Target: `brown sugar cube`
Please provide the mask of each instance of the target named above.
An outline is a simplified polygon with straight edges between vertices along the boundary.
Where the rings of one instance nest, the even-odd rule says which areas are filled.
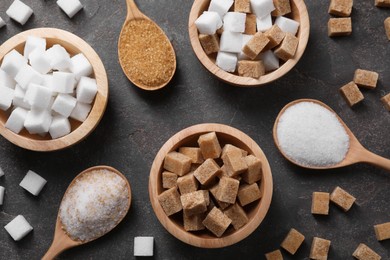
[[[216,162],[212,159],[208,159],[203,163],[194,171],[194,175],[199,182],[203,185],[206,185],[212,181],[220,172],[220,168]]]
[[[345,212],[349,210],[355,202],[356,198],[341,188],[340,187],[336,187],[333,191],[330,196],[330,200],[345,211]]]
[[[212,35],[208,35],[200,34],[199,36],[199,40],[203,48],[203,49],[207,55],[218,52],[219,50],[219,38],[217,34]]]
[[[347,17],[351,15],[353,3],[353,0],[331,0],[330,5],[328,11],[329,14],[332,14],[338,16]]]
[[[222,159],[225,166],[226,166],[227,172],[230,176],[231,177],[236,176],[246,171],[248,167],[242,154],[241,149],[227,149],[223,154]]]
[[[276,9],[271,12],[271,15],[276,17],[277,16],[282,16],[287,14],[291,12],[291,9],[290,0],[273,0],[273,1],[275,8]]]
[[[316,237],[314,237],[312,242],[310,254],[310,259],[321,260],[326,260],[328,256],[328,252],[330,247],[331,241],[329,240],[324,239]]]
[[[275,47],[281,43],[284,38],[286,34],[286,33],[281,30],[279,26],[275,24],[276,25],[274,25],[264,33],[267,37],[269,40],[269,42],[266,47],[267,49],[271,49]]]
[[[193,215],[202,213],[206,211],[207,209],[207,204],[205,196],[203,192],[204,191],[197,191],[189,193],[180,196],[180,198],[184,213],[188,216],[192,216]]]
[[[260,61],[256,61],[240,60],[242,61],[238,61],[238,68],[237,68],[239,76],[245,77],[249,77],[257,79],[261,76],[265,74],[265,68],[263,62],[259,60]]]
[[[386,30],[386,35],[389,41],[390,39],[390,17],[387,17],[384,22],[385,32]]]
[[[351,34],[352,32],[352,21],[350,17],[346,18],[330,18],[328,22],[328,36],[332,37],[335,36],[346,36]]]
[[[252,14],[247,14],[246,17],[245,25],[245,29],[244,34],[251,35],[257,34],[256,33],[257,26],[256,15]]]
[[[209,212],[209,213],[206,217],[203,222],[202,222],[205,227],[218,237],[221,237],[222,235],[231,223],[232,222],[222,211],[215,207]]]
[[[305,238],[305,236],[303,235],[295,229],[293,228],[291,228],[289,232],[281,244],[281,247],[291,254],[294,255],[299,248],[303,242]]]
[[[244,54],[248,56],[250,59],[254,60],[257,56],[266,46],[269,42],[269,40],[265,35],[265,34],[261,32],[257,32],[247,43],[243,48],[242,50]]]
[[[230,144],[226,144],[223,148],[222,150],[221,157],[221,158],[225,156],[226,152],[233,150],[239,150],[244,158],[246,156],[248,155],[248,152],[240,148]]]
[[[189,216],[185,213],[183,213],[183,219],[184,229],[187,231],[197,231],[205,229],[205,227],[202,222],[204,219],[205,215],[203,214],[198,214],[190,216]]]
[[[349,83],[340,88],[340,92],[345,100],[348,104],[351,107],[357,104],[363,100],[364,98],[363,94],[362,94],[357,85],[353,82],[349,82]]]
[[[237,230],[244,226],[248,221],[249,220],[245,212],[241,206],[237,203],[234,204],[224,211],[224,214],[232,220],[232,224],[235,230]]]
[[[245,157],[244,158],[248,168],[248,170],[241,175],[244,181],[249,184],[252,184],[262,179],[262,164],[260,160],[256,157],[252,155],[250,155]]]
[[[234,12],[249,13],[251,12],[250,1],[251,0],[235,0],[234,5]]]
[[[233,204],[235,203],[238,192],[238,190],[240,182],[237,180],[232,178],[226,177],[222,177],[219,182],[219,187],[216,196],[218,200],[224,202],[228,203]]]
[[[180,147],[179,149],[179,153],[181,153],[191,158],[193,164],[200,164],[204,162],[200,148],[196,147]]]
[[[379,224],[374,226],[374,228],[377,240],[380,241],[388,239],[390,239],[390,222],[386,222],[388,223]]]
[[[296,52],[299,40],[298,39],[298,38],[290,33],[286,33],[284,38],[281,44],[278,48],[276,48],[274,52],[277,57],[285,61],[286,61],[294,56]]]
[[[209,191],[207,190],[199,190],[202,192],[206,202],[206,206],[209,206],[210,204],[210,200]]]
[[[390,0],[375,0],[375,6],[380,7],[390,7]]]
[[[381,100],[383,104],[388,111],[390,111],[390,93],[386,95],[381,98]]]
[[[162,174],[162,178],[163,188],[165,189],[169,189],[175,187],[176,187],[177,183],[178,175],[174,173],[166,171],[165,170]]]
[[[222,210],[230,206],[231,204],[224,202],[218,200],[217,197],[219,187],[219,183],[213,186],[209,189],[210,193],[212,194],[215,199],[216,203],[218,204],[219,208],[223,209]]]
[[[376,88],[377,83],[379,75],[378,74],[378,73],[371,71],[359,69],[358,68],[355,72],[353,80],[358,86],[363,87],[368,89],[372,89]]]
[[[200,147],[202,154],[203,158],[206,159],[210,158],[215,159],[220,157],[221,151],[221,147],[218,140],[217,136],[215,132],[211,132],[211,133],[201,135],[198,140],[198,143]]]
[[[180,198],[180,194],[175,187],[165,191],[158,196],[158,200],[160,204],[167,216],[173,215],[174,214],[182,210],[182,206]]]
[[[244,206],[257,200],[261,198],[261,193],[259,188],[257,184],[255,183],[254,183],[250,185],[244,185],[239,188],[238,195],[238,199],[240,202],[241,206]]]
[[[179,177],[177,180],[177,185],[179,189],[181,195],[182,195],[196,191],[198,188],[198,182],[194,176],[193,172],[182,177]]]
[[[313,214],[328,215],[329,211],[329,197],[330,197],[329,193],[321,192],[313,192],[312,200],[311,213]]]
[[[353,255],[356,259],[361,260],[380,260],[381,258],[381,256],[379,255],[369,247],[362,243],[361,242],[354,252]]]
[[[171,172],[175,173],[180,176],[182,176],[190,171],[191,165],[191,158],[180,153],[176,152],[170,152],[165,156],[164,163],[164,169]]]
[[[278,248],[277,250],[270,252],[266,254],[265,253],[266,260],[283,260],[283,257],[281,252]]]
[[[228,171],[227,167],[224,165],[222,165],[221,168],[221,173],[219,174],[219,178],[226,177],[234,178],[235,179],[239,181],[241,181],[242,178],[241,175],[235,176],[230,177],[230,176],[232,173],[229,174]]]

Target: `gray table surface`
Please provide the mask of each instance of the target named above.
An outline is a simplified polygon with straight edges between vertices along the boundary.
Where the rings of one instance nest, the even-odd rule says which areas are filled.
[[[71,20],[59,9],[54,0],[23,0],[34,9],[34,14],[23,27],[10,20],[5,13],[12,0],[0,0],[0,15],[8,24],[0,30],[0,44],[23,30],[40,27],[54,27],[67,30],[85,39],[100,56],[108,73],[110,89],[108,107],[100,124],[86,140],[66,150],[48,153],[31,152],[18,147],[0,137],[0,164],[6,175],[0,179],[0,185],[6,188],[4,205],[0,207],[0,226],[4,226],[16,216],[22,213],[35,229],[21,241],[15,243],[4,229],[0,228],[0,259],[36,259],[41,257],[50,246],[59,204],[65,190],[76,174],[89,167],[102,164],[112,166],[123,172],[131,183],[133,194],[131,210],[119,227],[95,242],[64,252],[58,259],[133,259],[133,240],[135,236],[153,236],[155,240],[155,259],[264,259],[264,253],[277,249],[290,228],[294,227],[307,236],[304,244],[293,258],[283,251],[285,259],[308,259],[312,237],[317,236],[332,240],[329,259],[353,259],[351,255],[359,243],[365,243],[386,259],[390,259],[390,241],[377,242],[372,225],[390,221],[390,173],[371,166],[360,164],[336,170],[318,171],[302,169],[287,162],[275,147],[272,138],[273,123],[280,109],[289,102],[301,98],[314,98],[324,101],[336,111],[366,147],[379,155],[390,158],[390,140],[389,135],[390,115],[381,104],[380,97],[390,92],[390,44],[385,35],[383,21],[390,13],[390,9],[379,9],[374,6],[374,0],[355,1],[352,15],[353,33],[350,37],[327,38],[327,23],[330,16],[327,12],[329,1],[306,0],[311,26],[309,43],[302,59],[294,69],[281,79],[264,87],[243,89],[222,83],[205,70],[194,55],[189,40],[187,26],[192,1],[152,0],[137,1],[141,10],[159,24],[168,35],[176,51],[178,66],[172,82],[163,90],[150,93],[138,89],[129,82],[122,72],[117,57],[117,40],[126,12],[125,0],[82,0],[85,8]],[[157,151],[168,138],[185,127],[204,122],[213,122],[227,124],[244,131],[258,143],[268,158],[274,178],[274,194],[271,206],[263,223],[246,239],[232,246],[221,249],[199,249],[183,243],[168,233],[158,221],[149,202],[148,187],[149,170]],[[341,186],[357,198],[356,204],[347,214],[332,205],[329,216],[319,217],[310,214],[312,191],[332,191],[335,186]],[[376,90],[364,91],[365,101],[354,109],[350,109],[337,91],[342,85],[351,81],[356,68],[373,70],[379,73],[380,79]],[[49,181],[37,198],[20,188],[19,182],[30,168]]]

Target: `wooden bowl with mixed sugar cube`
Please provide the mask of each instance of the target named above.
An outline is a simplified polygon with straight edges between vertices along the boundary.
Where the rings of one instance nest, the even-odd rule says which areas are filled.
[[[109,89],[107,75],[103,64],[98,55],[89,44],[74,34],[63,30],[52,28],[39,28],[22,32],[12,37],[0,46],[0,134],[12,143],[23,148],[35,151],[53,151],[63,149],[79,142],[88,136],[95,128],[103,116],[107,103]]]
[[[242,240],[256,230],[265,217],[270,206],[273,190],[273,184],[271,170],[267,158],[259,146],[247,135],[239,130],[226,125],[218,124],[198,124],[185,129],[172,136],[162,147],[156,156],[150,171],[149,184],[149,196],[154,211],[161,224],[174,236],[185,243],[202,248],[219,248],[229,246]]]
[[[189,33],[191,44],[196,55],[203,66],[219,79],[234,86],[251,87],[265,85],[278,79],[287,73],[296,65],[303,54],[308,42],[310,27],[309,17],[304,0],[195,0],[189,16]]]

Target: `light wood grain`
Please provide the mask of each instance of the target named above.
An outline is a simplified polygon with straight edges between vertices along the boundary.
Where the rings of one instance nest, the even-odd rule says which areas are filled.
[[[162,147],[156,156],[150,171],[149,184],[149,194],[151,203],[154,211],[161,224],[165,227],[167,231],[177,238],[186,243],[197,247],[206,248],[219,248],[228,246],[238,242],[250,235],[260,224],[264,218],[270,206],[273,190],[273,184],[271,170],[267,158],[257,143],[244,133],[236,129],[226,125],[218,124],[198,124],[185,129],[172,136]],[[197,140],[200,135],[211,131],[215,131],[222,146],[225,144],[232,144],[245,150],[259,158],[262,162],[262,168],[263,176],[260,187],[262,198],[260,201],[250,204],[249,208],[245,208],[250,221],[243,227],[236,231],[231,227],[227,230],[221,238],[217,238],[206,231],[201,231],[193,233],[185,231],[181,223],[180,216],[176,215],[169,217],[165,214],[158,200],[158,195],[163,192],[162,181],[163,162],[166,154],[171,151],[177,150],[180,146],[197,146]]]
[[[55,230],[53,241],[50,247],[42,259],[47,260],[53,259],[61,253],[66,250],[73,247],[85,244],[94,240],[99,239],[97,238],[86,241],[76,241],[70,238],[64,230],[62,226],[61,220],[58,213]],[[128,196],[128,206],[126,210],[121,219],[117,222],[115,226],[119,224],[127,214],[130,208],[132,195],[131,194],[131,188],[130,184],[125,176],[120,172],[114,168],[107,166],[95,166],[85,170],[75,177],[68,187],[64,195],[63,199],[64,199],[69,189],[73,186],[77,179],[81,177],[84,174],[92,171],[99,170],[107,170],[117,174],[119,176],[125,181],[129,193]],[[106,231],[108,232],[112,230]]]
[[[189,34],[192,47],[201,64],[214,75],[221,80],[232,85],[243,87],[253,87],[267,84],[278,79],[290,71],[298,62],[302,56],[307,45],[310,31],[310,24],[308,12],[305,4],[303,0],[291,0],[291,5],[292,11],[290,15],[285,15],[301,23],[297,35],[299,42],[295,56],[280,66],[280,68],[272,72],[266,74],[258,79],[247,77],[242,77],[225,71],[219,68],[215,63],[215,55],[206,55],[199,41],[199,34],[195,22],[198,17],[209,7],[210,0],[195,0],[190,13],[189,20]]]
[[[47,42],[47,49],[55,44],[61,44],[72,56],[79,53],[83,53],[92,65],[93,69],[93,73],[92,77],[96,78],[98,91],[90,113],[87,119],[82,123],[72,119],[70,120],[72,132],[64,137],[52,140],[48,133],[45,137],[29,134],[27,130],[23,129],[18,135],[4,127],[11,110],[5,111],[0,110],[0,134],[14,144],[23,148],[35,151],[53,151],[63,149],[73,145],[81,141],[85,138],[96,128],[102,117],[106,108],[109,92],[107,75],[103,64],[98,55],[89,44],[77,36],[69,32],[63,30],[52,28],[37,28],[20,33],[11,38],[0,46],[0,62],[2,62],[4,56],[14,48],[22,54],[25,43],[28,36],[33,36],[45,38]]]
[[[371,152],[365,148],[361,144],[356,137],[341,118],[337,115],[335,111],[328,106],[322,102],[314,99],[300,99],[289,103],[281,110],[276,119],[273,129],[273,135],[274,141],[276,145],[284,157],[291,162],[305,168],[314,169],[328,169],[344,167],[350,165],[358,163],[368,163],[385,169],[390,171],[390,160],[382,157]],[[348,151],[344,159],[339,163],[331,166],[321,167],[312,167],[301,165],[290,158],[286,155],[280,147],[278,142],[277,135],[277,126],[280,118],[286,109],[300,102],[313,102],[322,106],[333,112],[345,129],[349,137],[350,146]]]
[[[126,0],[127,6],[127,14],[126,19],[122,27],[118,42],[118,52],[119,62],[126,77],[136,86],[144,90],[151,91],[157,90],[162,88],[166,86],[170,82],[174,75],[176,70],[176,65],[177,65],[175,52],[171,42],[169,40],[164,31],[152,20],[141,12],[138,8],[134,1],[135,0]],[[170,52],[174,54],[173,66],[174,68],[170,76],[167,81],[163,83],[158,86],[153,86],[153,87],[145,85],[135,81],[132,79],[130,74],[124,69],[125,57],[122,57],[120,49],[121,42],[125,40],[122,33],[128,25],[129,21],[138,19],[144,19],[149,21],[153,23],[161,32],[165,37],[165,41],[169,44],[170,48]]]

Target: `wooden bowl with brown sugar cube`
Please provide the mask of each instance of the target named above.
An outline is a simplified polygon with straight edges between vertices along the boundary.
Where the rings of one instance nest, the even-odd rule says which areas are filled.
[[[158,219],[168,232],[185,243],[202,248],[222,248],[239,242],[256,230],[265,217],[270,206],[273,190],[273,184],[271,170],[267,158],[257,143],[244,133],[239,130],[229,126],[220,124],[199,124],[184,129],[174,135],[165,143],[157,154],[151,168],[149,180],[149,196],[154,211]]]
[[[220,2],[207,0],[195,0],[191,9],[189,19],[189,34],[192,47],[197,57],[203,66],[219,79],[232,85],[243,87],[254,87],[264,85],[279,79],[287,73],[298,63],[304,52],[308,42],[310,27],[309,16],[304,0],[275,1],[269,0],[268,6],[262,1],[240,1],[242,0]]]

